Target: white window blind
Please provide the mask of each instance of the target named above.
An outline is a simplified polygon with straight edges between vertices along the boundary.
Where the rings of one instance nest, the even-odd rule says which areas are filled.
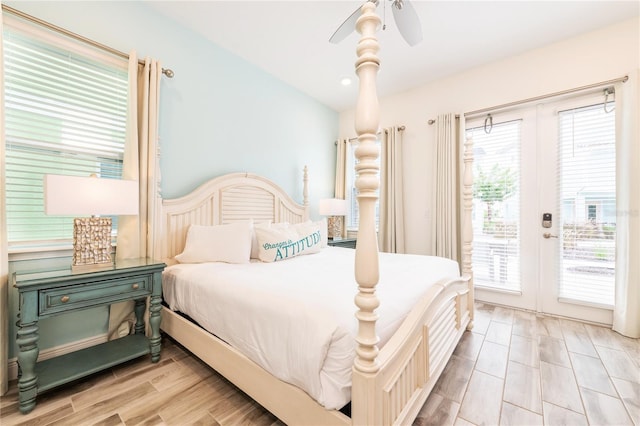
[[[520,165],[521,121],[517,120],[493,125],[488,134],[483,127],[471,128],[466,131],[472,135],[474,143],[473,225],[474,232],[473,249],[473,259],[474,281],[477,286],[513,291],[521,291],[520,258]]]
[[[86,53],[82,54],[77,51],[90,52],[84,44],[78,51],[63,47],[70,44],[69,40],[55,40],[56,35],[49,35],[47,39],[38,35],[38,29],[32,33],[5,25],[3,35],[5,86],[6,164],[6,190],[8,239],[10,244],[26,245],[43,241],[72,239],[72,221],[70,217],[48,216],[43,213],[43,175],[48,174],[87,176],[93,173],[104,178],[121,178],[126,125],[127,97],[127,76],[126,61],[103,61]]]
[[[355,171],[355,166],[357,163],[355,152],[358,145],[358,139],[349,141],[347,149],[346,182],[346,194],[345,199],[347,200],[348,210],[345,220],[346,226],[348,230],[356,231],[359,226],[359,211],[357,197],[358,191],[355,185],[357,175]],[[379,221],[379,199],[376,203],[375,218],[376,229],[378,229]],[[380,138],[375,141],[379,149],[381,143]],[[380,167],[380,156],[378,156],[377,163]],[[380,178],[380,173],[378,172],[377,177]]]
[[[606,107],[602,104],[559,112],[559,123],[558,189],[562,235],[561,240],[562,255],[559,259],[559,297],[606,306],[613,306],[614,300],[616,211],[615,160],[615,115],[613,103],[609,103]]]

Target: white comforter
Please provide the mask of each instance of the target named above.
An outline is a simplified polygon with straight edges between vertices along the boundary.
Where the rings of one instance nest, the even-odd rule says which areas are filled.
[[[350,401],[351,372],[355,351],[355,337],[357,333],[354,298],[358,288],[354,276],[354,249],[327,247],[320,252],[274,263],[227,264],[222,263],[182,264],[167,267],[163,275],[163,296],[171,309],[185,313],[209,331],[230,344],[279,379],[298,386],[328,409],[339,409]],[[448,259],[425,256],[380,253],[380,278],[376,293],[381,302],[378,311],[377,331],[381,347],[391,336],[411,309],[413,303],[425,293],[429,286],[444,278],[453,278],[459,275],[458,263]]]

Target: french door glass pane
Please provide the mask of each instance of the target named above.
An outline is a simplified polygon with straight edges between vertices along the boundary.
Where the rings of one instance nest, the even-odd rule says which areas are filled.
[[[474,143],[473,226],[474,231],[473,256],[474,283],[478,286],[520,292],[521,288],[520,263],[520,149],[522,122],[518,120],[493,125],[489,133],[484,127],[480,127],[466,130],[472,135]]]
[[[559,112],[559,142],[558,171],[560,222],[562,228],[559,276],[559,296],[562,298],[613,307],[614,299],[616,211],[615,184],[615,113],[612,104],[607,105],[607,112],[602,104]]]

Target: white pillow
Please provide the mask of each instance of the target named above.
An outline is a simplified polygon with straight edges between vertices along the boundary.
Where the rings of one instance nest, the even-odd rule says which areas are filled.
[[[256,228],[260,228],[267,229],[271,227],[271,221],[268,221],[259,223],[256,224],[254,223],[252,231],[252,241],[250,259],[259,259],[259,254],[257,238],[255,231]]]
[[[315,227],[311,224],[306,226],[293,225],[289,227],[278,229],[272,226],[270,229],[255,228],[259,249],[259,259],[264,262],[273,262],[292,258],[299,255],[315,253],[321,250],[321,234],[319,228]]]
[[[271,228],[280,230],[289,228],[292,225],[288,222],[274,222],[276,223],[271,223]]]
[[[248,263],[250,259],[253,225],[252,220],[230,224],[211,226],[195,225],[191,225],[188,231],[184,251],[179,254],[174,257],[181,263],[225,262],[228,263]]]

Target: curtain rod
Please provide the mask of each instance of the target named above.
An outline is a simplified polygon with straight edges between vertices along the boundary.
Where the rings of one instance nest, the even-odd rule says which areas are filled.
[[[403,125],[399,126],[397,126],[397,127],[399,131],[403,131],[405,130],[405,126]],[[350,138],[346,140],[349,142],[353,142],[359,139],[356,137],[354,138]],[[338,141],[334,141],[334,144],[337,145],[338,143]],[[377,132],[376,135],[380,135],[381,133],[382,132]]]
[[[428,122],[429,125],[431,125],[435,123],[437,121],[434,119],[429,119]],[[455,115],[455,119],[459,119],[461,115],[457,114]]]
[[[530,98],[524,100],[507,103],[488,108],[485,108],[468,112],[463,115],[466,117],[481,114],[492,111],[508,108],[522,104],[529,103],[549,98],[573,93],[621,82],[626,82],[629,76],[625,76],[614,79],[592,84],[570,89]]]
[[[526,99],[503,104],[487,108],[485,108],[464,113],[465,118],[481,114],[495,111],[537,101],[582,91],[596,88],[620,82],[624,83],[624,82],[628,81],[628,76],[626,75],[621,77],[614,79],[592,84],[579,87],[556,92]],[[427,124],[431,125],[435,123],[435,119],[429,119]]]
[[[126,59],[129,59],[129,55],[125,53],[95,41],[43,20],[13,8],[2,3],[2,9],[10,13],[18,16],[22,18],[68,36],[85,43]],[[162,73],[169,78],[173,78],[174,74],[173,70],[162,68]],[[144,64],[144,61],[139,60],[139,64]]]

